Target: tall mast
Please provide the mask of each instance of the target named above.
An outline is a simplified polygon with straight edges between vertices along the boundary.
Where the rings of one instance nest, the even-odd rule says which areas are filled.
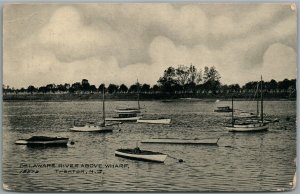
[[[258,94],[257,94],[257,96],[255,95],[256,98],[256,101],[257,101],[257,118],[259,116],[259,97]],[[259,88],[259,82],[257,82],[257,90],[256,91],[258,91]],[[256,92],[256,93],[258,93]]]
[[[263,87],[262,74],[261,77],[261,121],[263,124]]]
[[[137,85],[138,89],[137,87],[138,97],[138,109],[140,109],[139,94],[140,96],[139,92],[140,94],[140,89],[138,79],[137,77]]]
[[[105,127],[105,86],[103,86],[102,97],[103,112],[103,123]]]
[[[234,113],[233,100],[233,94],[232,96],[232,126],[234,126]]]

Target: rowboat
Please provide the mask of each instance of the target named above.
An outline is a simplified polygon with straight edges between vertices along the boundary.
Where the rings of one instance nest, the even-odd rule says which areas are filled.
[[[15,142],[15,144],[20,145],[34,146],[38,147],[53,146],[67,146],[68,142],[69,142],[69,138],[59,137],[40,136],[32,136],[31,138],[27,139],[20,139]]]
[[[137,147],[138,148],[130,149],[119,149],[115,151],[115,156],[121,157],[129,159],[143,161],[158,162],[163,163],[167,157],[167,155],[162,153],[149,151],[145,150],[141,150]]]
[[[208,145],[218,145],[218,142],[220,138],[215,138],[197,139],[199,138],[191,139],[186,139],[168,138],[154,138],[152,139],[142,140],[141,143],[148,143],[165,144],[196,144],[201,145],[199,144]]]
[[[142,123],[157,124],[170,124],[171,120],[172,119],[141,119],[137,120],[138,123]]]

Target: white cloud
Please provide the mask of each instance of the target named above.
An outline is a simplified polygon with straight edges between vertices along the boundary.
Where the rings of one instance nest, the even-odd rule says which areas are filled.
[[[278,80],[282,80],[288,77],[290,77],[295,78],[296,76],[297,70],[296,72],[297,66],[296,68],[297,61],[296,63],[297,57],[296,52],[291,48],[279,43],[275,43],[277,44],[273,44],[268,48],[263,57],[262,71],[264,75],[265,79],[269,80],[274,78],[275,76]]]
[[[82,17],[76,9],[72,7],[62,7],[57,10],[50,19],[49,24],[44,27],[40,32],[38,36],[38,41],[46,48],[50,50],[55,53],[59,60],[64,61],[72,61],[80,59],[84,59],[90,57],[98,55],[102,55],[109,53],[114,52],[114,48],[118,43],[119,38],[116,33],[111,30],[105,25],[105,29],[101,28],[97,28],[83,24]]]
[[[223,83],[244,83],[256,78],[262,72],[275,79],[296,77],[292,72],[283,71],[279,74],[275,72],[267,72],[267,68],[271,68],[271,64],[279,68],[296,66],[296,61],[291,59],[295,56],[296,40],[296,14],[290,10],[288,5],[249,5],[249,11],[240,6],[230,5],[212,5],[184,4],[174,6],[170,4],[121,4],[79,5],[52,7],[53,13],[47,18],[43,18],[45,24],[31,34],[23,35],[24,39],[16,41],[7,33],[20,28],[20,22],[12,22],[6,27],[4,36],[4,83],[18,87],[33,84],[38,86],[48,83],[54,83],[75,82],[87,77],[92,84],[109,83],[119,83],[133,84],[138,76],[140,82],[155,84],[166,68],[170,66],[186,65],[193,64],[199,69],[205,66],[215,66],[221,74]],[[10,13],[10,19],[15,14],[17,18],[22,18],[21,12]],[[29,20],[24,20],[28,24],[22,26],[36,25]],[[31,12],[38,13],[33,7]],[[15,76],[21,78],[16,81]],[[10,6],[10,11],[15,10]],[[43,9],[47,10],[46,4]],[[214,12],[216,6],[218,11]],[[273,58],[278,60],[272,62]]]

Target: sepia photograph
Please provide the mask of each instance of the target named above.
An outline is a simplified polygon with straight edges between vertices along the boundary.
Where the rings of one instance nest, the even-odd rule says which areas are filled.
[[[2,181],[4,191],[25,192],[279,192],[290,191],[296,189],[297,137],[297,89],[297,5],[292,3],[105,3],[50,4],[26,3],[20,4],[4,4],[3,11],[2,160]]]

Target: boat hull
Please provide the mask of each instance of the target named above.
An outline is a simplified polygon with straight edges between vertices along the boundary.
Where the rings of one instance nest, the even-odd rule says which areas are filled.
[[[106,118],[105,121],[123,121],[134,122],[140,119],[142,117],[123,117],[125,118],[117,117],[114,117],[110,118]]]
[[[54,140],[33,140],[35,141],[25,139],[17,140],[15,143],[15,144],[20,145],[26,145],[32,147],[48,147],[63,146],[67,147],[68,141],[69,143],[69,138],[58,138]]]
[[[232,112],[232,110],[214,110],[214,112],[219,112],[220,113],[224,112],[225,113]]]
[[[259,126],[253,125],[236,125],[232,126],[227,126],[226,129],[228,129],[229,132],[256,132],[267,131],[269,126],[267,125],[257,125]]]
[[[135,114],[140,113],[142,112],[138,109],[116,109],[115,112],[119,114]]]
[[[142,123],[155,124],[170,124],[171,120],[172,119],[141,119],[137,120],[138,123]]]
[[[218,142],[219,138],[217,139],[214,138],[210,139],[181,139],[163,138],[158,138],[154,139],[142,140],[141,143],[145,143],[168,144],[196,144],[201,145],[199,144],[206,145],[218,145]]]
[[[75,126],[69,129],[74,132],[98,132],[100,133],[111,132],[113,131],[113,127],[111,126],[105,126],[105,127],[90,125],[87,125],[83,126]]]
[[[125,153],[117,150],[116,152],[115,150],[115,155],[119,157],[121,157],[129,159],[143,161],[154,162],[163,163],[167,157],[167,155],[163,154],[150,155],[136,154]]]

